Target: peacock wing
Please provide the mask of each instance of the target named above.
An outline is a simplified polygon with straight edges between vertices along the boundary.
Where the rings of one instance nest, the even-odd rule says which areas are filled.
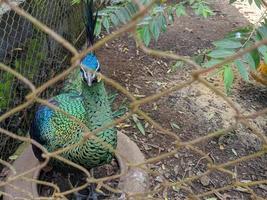
[[[43,105],[39,106],[34,118],[32,125],[30,129],[30,134],[31,138],[35,140],[45,147],[49,151],[53,151],[66,146],[70,144],[74,143],[81,139],[82,135],[82,129],[80,125],[71,118],[74,118],[85,124],[86,120],[85,110],[82,103],[83,98],[77,93],[64,93],[66,94],[61,94],[49,100],[49,102],[59,108],[64,112],[56,111],[47,106]],[[36,156],[39,160],[43,160],[41,156],[42,152],[39,148],[33,146],[33,150]],[[68,115],[64,114],[67,113]]]

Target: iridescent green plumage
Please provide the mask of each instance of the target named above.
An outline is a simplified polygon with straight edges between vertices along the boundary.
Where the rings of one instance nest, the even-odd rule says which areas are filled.
[[[79,70],[81,71],[76,70],[69,76],[62,93],[50,99],[50,103],[55,105],[63,111],[74,117],[87,126],[90,131],[91,131],[111,123],[113,120],[111,109],[103,81],[97,81],[95,72],[99,71],[100,67],[97,57],[92,53],[88,53],[82,61]],[[45,147],[50,152],[81,142],[85,131],[80,125],[62,112],[56,111],[47,106],[42,105],[38,109],[31,127],[30,132],[31,137]],[[105,142],[115,150],[117,143],[117,134],[115,128],[111,127],[95,134],[99,140],[91,138],[79,145],[61,154],[64,157],[76,163],[88,168],[92,168],[109,162],[113,156],[112,150],[102,143]],[[92,1],[87,1],[86,8],[88,12],[87,15],[88,20],[85,26],[92,26],[91,28],[87,27],[87,32],[88,41],[88,45],[92,45],[94,38],[93,32],[96,20],[93,16]],[[42,160],[41,154],[42,152],[37,148],[33,146],[33,150],[36,156],[40,160]],[[60,163],[54,160],[54,165]]]
[[[91,131],[107,124],[111,123],[113,119],[111,110],[103,82],[94,83],[91,87],[82,82],[82,93],[81,95],[73,90],[72,92],[61,94],[51,99],[50,102],[58,107],[63,111],[68,113],[76,118],[86,125]],[[52,151],[80,142],[83,138],[84,131],[80,125],[61,112],[52,110],[46,107],[42,107],[37,111],[31,134],[32,136],[46,147],[48,151]],[[90,138],[87,142],[63,154],[64,157],[74,162],[89,168],[94,167],[109,162],[113,155],[108,148],[103,146],[100,142]],[[96,134],[96,136],[114,148],[116,148],[117,140],[116,130],[113,128],[109,128]],[[49,120],[42,120],[44,115],[48,116]],[[36,135],[37,132],[40,133]]]

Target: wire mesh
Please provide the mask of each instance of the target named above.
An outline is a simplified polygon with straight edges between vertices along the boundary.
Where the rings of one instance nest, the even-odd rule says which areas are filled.
[[[236,166],[252,159],[262,158],[267,153],[267,139],[265,134],[250,123],[249,119],[254,119],[260,116],[266,116],[267,108],[260,111],[244,115],[231,99],[203,78],[203,74],[208,73],[258,47],[267,43],[266,39],[254,44],[253,46],[227,58],[222,62],[207,69],[201,69],[199,65],[187,58],[167,52],[155,50],[146,47],[135,37],[140,49],[149,55],[183,61],[196,69],[191,74],[191,79],[182,83],[177,83],[171,87],[155,94],[137,100],[132,93],[115,81],[101,74],[98,74],[103,80],[126,96],[131,101],[130,112],[111,123],[90,132],[85,126],[84,140],[87,140],[92,137],[108,148],[110,148],[105,142],[95,136],[95,134],[109,127],[129,119],[134,113],[140,115],[160,133],[171,138],[175,141],[175,148],[168,152],[163,152],[159,156],[148,158],[143,162],[134,164],[127,161],[129,167],[139,167],[146,170],[151,177],[158,173],[143,167],[148,164],[154,163],[176,155],[181,150],[191,152],[200,156],[206,163],[202,173],[186,176],[179,180],[171,181],[162,181],[158,187],[150,188],[146,193],[125,193],[126,197],[137,199],[153,198],[159,193],[174,187],[183,191],[189,199],[201,199],[210,195],[215,195],[224,198],[217,193],[231,189],[243,187],[255,199],[264,199],[253,190],[253,186],[267,183],[267,179],[257,180],[252,180],[245,182],[239,180],[236,173],[229,167]],[[12,129],[12,120],[21,118],[29,120],[29,115],[25,114],[34,102],[46,105],[62,113],[60,109],[43,99],[52,95],[55,91],[51,92],[47,89],[65,77],[76,68],[81,58],[89,52],[102,46],[107,42],[128,31],[133,31],[139,19],[145,15],[154,1],[145,7],[141,7],[135,17],[127,24],[98,42],[94,46],[80,52],[70,43],[74,43],[82,28],[78,23],[80,16],[68,23],[63,22],[73,13],[72,17],[76,16],[78,7],[71,7],[68,1],[37,1],[29,3],[25,2],[20,4],[20,8],[5,1],[13,11],[8,11],[8,18],[1,17],[1,45],[6,48],[0,55],[6,65],[0,64],[1,74],[1,80],[6,80],[0,86],[5,87],[1,98],[9,96],[9,101],[3,106],[0,119],[2,123],[0,128],[2,144],[10,143],[9,138],[19,142],[23,141],[31,143],[39,148],[44,152],[45,162],[41,163],[34,169],[20,173],[0,183],[0,187],[6,185],[12,185],[12,181],[26,178],[25,175],[36,169],[45,166],[50,158],[58,159],[78,169],[86,175],[87,181],[85,185],[66,191],[60,191],[54,184],[33,179],[27,181],[52,186],[55,190],[52,198],[63,198],[68,194],[76,192],[91,183],[98,183],[99,187],[104,187],[113,192],[122,192],[115,188],[111,188],[105,185],[105,181],[120,177],[121,175],[102,178],[98,179],[92,178],[88,170],[60,156],[61,153],[75,147],[78,143],[49,153],[41,145],[25,136],[27,126],[20,132],[21,124],[17,122]],[[189,86],[196,83],[213,91],[217,96],[225,101],[235,112],[235,123],[227,128],[203,135],[188,141],[184,141],[174,132],[163,127],[155,121],[145,112],[140,107]],[[246,127],[262,141],[262,147],[256,151],[237,158],[227,160],[223,163],[217,163],[209,156],[209,152],[202,151],[198,146],[212,138],[224,135],[230,131],[235,129],[241,124]],[[220,187],[198,193],[194,192],[190,186],[196,181],[207,175],[217,172],[233,178],[228,183]],[[11,171],[16,172],[9,163],[5,162],[4,155],[0,162]],[[64,61],[67,56],[71,57],[70,64],[66,70],[62,71],[67,65]],[[7,146],[1,145],[1,152],[6,152]],[[14,33],[10,24],[18,27]],[[46,9],[32,9],[42,5]],[[9,36],[13,38],[9,43],[5,42]],[[13,197],[9,194],[2,192],[4,196]],[[52,30],[57,30],[59,34],[55,34]],[[76,120],[82,126],[86,125]],[[27,194],[31,199],[33,194]],[[50,13],[45,16],[41,13]],[[36,17],[31,19],[30,14]],[[23,25],[18,25],[20,21]],[[64,36],[68,41],[60,36]]]
[[[0,57],[1,61],[32,81],[35,85],[39,85],[46,81],[63,69],[67,67],[68,52],[52,38],[33,26],[30,22],[13,11],[3,6],[0,21]],[[60,1],[15,1],[22,8],[37,19],[43,22],[55,30],[61,35],[79,46],[83,38],[78,38],[82,31],[83,25],[81,19],[81,12],[77,12],[77,6],[72,6],[68,0]],[[0,71],[0,100],[0,113],[4,113],[9,109],[18,105],[24,101],[24,96],[29,92],[28,88],[24,86],[12,76],[8,72]],[[31,112],[28,110],[24,112],[13,116],[1,123],[1,127],[3,127],[13,131],[17,130],[20,135],[26,135],[31,119]],[[2,135],[0,148],[1,154],[1,158],[5,159],[13,153],[17,147],[18,141],[13,140]],[[57,89],[45,91],[41,96],[48,97],[52,94],[57,91]]]

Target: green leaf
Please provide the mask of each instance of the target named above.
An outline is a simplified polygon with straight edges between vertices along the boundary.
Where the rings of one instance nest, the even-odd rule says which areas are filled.
[[[189,0],[189,4],[192,5],[194,3],[195,3],[196,0]]]
[[[253,69],[256,69],[260,63],[260,56],[258,51],[256,50],[258,49],[254,49],[254,50],[250,52],[250,54],[252,57],[255,63],[255,68]]]
[[[177,61],[173,66],[172,64],[171,71],[174,72],[178,70],[176,69],[182,68],[184,66],[184,62],[182,61]]]
[[[219,48],[226,49],[234,49],[242,47],[242,44],[238,41],[237,41],[226,39],[222,40],[213,42],[214,45]]]
[[[253,57],[251,53],[252,52],[245,54],[244,57],[245,60],[250,67],[251,69],[256,70],[256,62],[255,62]]]
[[[255,3],[258,8],[261,8],[262,2],[262,0],[254,0]]]
[[[111,14],[110,17],[112,23],[116,26],[120,23],[118,18],[115,14]]]
[[[236,52],[234,50],[224,49],[219,49],[211,51],[209,54],[206,54],[210,57],[215,58],[224,58],[232,55]]]
[[[263,56],[264,62],[267,63],[267,51]]]
[[[267,50],[267,46],[263,45],[264,46],[260,46],[258,49],[258,50],[264,58],[264,60],[267,64],[267,56],[266,58]]]
[[[139,38],[140,39],[143,41],[144,35],[144,27],[138,27],[137,31],[137,35]]]
[[[234,75],[234,74],[231,67],[230,66],[226,66],[224,69],[224,84],[227,94],[229,94],[232,86],[233,85]]]
[[[155,18],[155,22],[156,22],[159,29],[159,32],[161,32],[162,28],[162,21],[160,16],[158,16]]]
[[[20,156],[16,155],[13,155],[8,158],[11,160],[15,160]]]
[[[180,5],[179,3],[177,7],[176,5],[176,14],[178,17],[183,16],[187,15],[186,14],[185,6],[184,5],[180,3]]]
[[[172,13],[171,12],[168,16],[168,18],[171,24],[175,23],[174,22],[174,17]]]
[[[234,62],[237,67],[238,70],[241,76],[245,81],[249,81],[249,74],[247,70],[245,65],[244,64],[241,60],[235,60]]]
[[[205,59],[206,57],[204,56],[207,56],[203,53],[204,54],[200,53],[202,54],[197,54],[193,56],[192,57],[192,58],[196,63],[200,65],[204,65],[205,61],[206,63]]]
[[[94,33],[97,37],[101,32],[101,21],[99,20],[97,20],[95,27]]]
[[[110,24],[108,18],[109,17],[104,17],[103,20],[103,25],[107,32],[109,33]]]
[[[112,114],[113,117],[116,118],[123,116],[128,110],[128,107],[124,106],[122,106],[117,110],[115,110]]]
[[[148,46],[151,40],[151,37],[150,32],[148,26],[145,26],[143,32],[143,40],[146,46]]]
[[[143,126],[139,120],[137,115],[135,114],[133,114],[132,116],[134,123],[135,121],[136,126],[143,135],[145,135],[145,130]]]
[[[170,124],[173,130],[174,128],[174,130],[177,129],[179,130],[181,128],[175,123],[170,123]]]
[[[72,5],[80,3],[81,0],[72,0],[71,3]]]
[[[159,28],[158,24],[156,20],[153,20],[151,24],[150,22],[150,31],[152,32],[153,36],[155,39],[157,41],[159,37],[160,33],[160,26]]]
[[[230,0],[229,3],[231,4],[237,1],[238,0]]]
[[[257,32],[254,37],[255,41],[261,41],[262,39],[262,38],[259,32]]]
[[[265,25],[261,25],[263,26],[259,27],[257,31],[258,31],[262,38],[263,40],[263,38],[267,38],[267,27]]]
[[[125,24],[127,20],[125,16],[124,15],[123,11],[122,10],[124,9],[120,9],[116,11],[115,12],[115,13],[120,21],[121,22]]]
[[[130,2],[129,4],[128,2],[127,8],[130,14],[133,15],[137,12],[138,8],[134,3]]]
[[[127,9],[128,8],[122,8],[121,11],[126,21],[129,21],[131,18],[129,13]]]
[[[202,2],[201,1],[193,3],[192,7],[197,15],[203,16],[205,18],[214,14],[211,9],[207,6],[205,2]]]
[[[224,70],[224,66],[223,66],[219,68],[209,74],[208,77],[221,76],[223,76]]]
[[[247,26],[247,27],[240,28],[227,34],[226,37],[227,39],[234,40],[239,40],[239,42],[242,38],[242,40],[246,40],[251,33],[252,29],[252,27],[251,26]]]
[[[203,67],[209,68],[210,67],[211,67],[216,64],[220,63],[222,60],[218,59],[212,59],[210,60],[203,65]]]
[[[160,15],[161,25],[161,29],[164,33],[167,29],[167,23],[166,19],[164,15]]]

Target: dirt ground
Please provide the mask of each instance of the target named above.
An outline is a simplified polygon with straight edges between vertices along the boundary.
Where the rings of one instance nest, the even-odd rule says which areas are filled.
[[[150,117],[167,129],[174,131],[184,141],[189,141],[220,129],[228,127],[235,123],[233,110],[220,98],[201,84],[193,84],[179,91],[174,92],[170,95],[142,106],[142,109],[148,113]],[[125,35],[109,43],[97,53],[101,61],[104,74],[119,82],[138,97],[148,96],[169,87],[175,83],[181,83],[186,80],[190,79],[190,74],[193,69],[189,66],[184,66],[175,72],[169,71],[174,62],[170,60],[155,58],[146,55],[135,47],[135,43],[133,39]],[[197,16],[189,9],[188,16],[177,18],[174,25],[170,26],[167,32],[160,37],[159,41],[151,46],[156,49],[171,51],[181,55],[192,56],[204,50],[212,47],[211,41],[222,38],[227,32],[250,23],[238,11],[235,7],[228,5],[227,1],[213,0],[210,5],[216,14],[208,19],[203,19]],[[224,136],[215,138],[198,144],[198,148],[208,154],[215,164],[224,163],[252,153],[262,148],[261,140],[256,136],[252,134],[251,130],[241,125],[237,129]],[[166,180],[173,182],[203,173],[207,168],[207,163],[204,159],[187,149],[182,149],[174,156],[151,164],[150,168],[157,174],[151,177],[151,190],[156,190]],[[236,180],[245,182],[267,179],[267,155],[256,158],[227,168],[238,175],[235,179],[228,174],[220,172],[214,172],[203,178],[185,186],[195,194],[199,194],[215,188],[223,187]],[[145,129],[145,136],[140,132],[132,121],[127,121],[119,127],[125,127],[121,130],[132,138],[139,146],[147,158],[152,158],[174,149],[175,145],[173,139],[168,136],[164,135],[141,119]],[[237,77],[236,83],[230,97],[243,112],[253,112],[267,107],[267,88],[253,82],[245,83]],[[236,187],[203,198],[207,199],[213,197],[217,199],[253,199],[247,188]],[[183,199],[190,198],[185,190],[173,187],[155,194],[153,198]],[[267,120],[265,115],[254,120],[253,125],[265,134],[267,130]],[[261,184],[251,188],[260,197],[267,198],[267,185]],[[220,78],[210,77],[206,79],[223,91],[222,83]],[[121,95],[119,99],[123,100],[125,96]]]

